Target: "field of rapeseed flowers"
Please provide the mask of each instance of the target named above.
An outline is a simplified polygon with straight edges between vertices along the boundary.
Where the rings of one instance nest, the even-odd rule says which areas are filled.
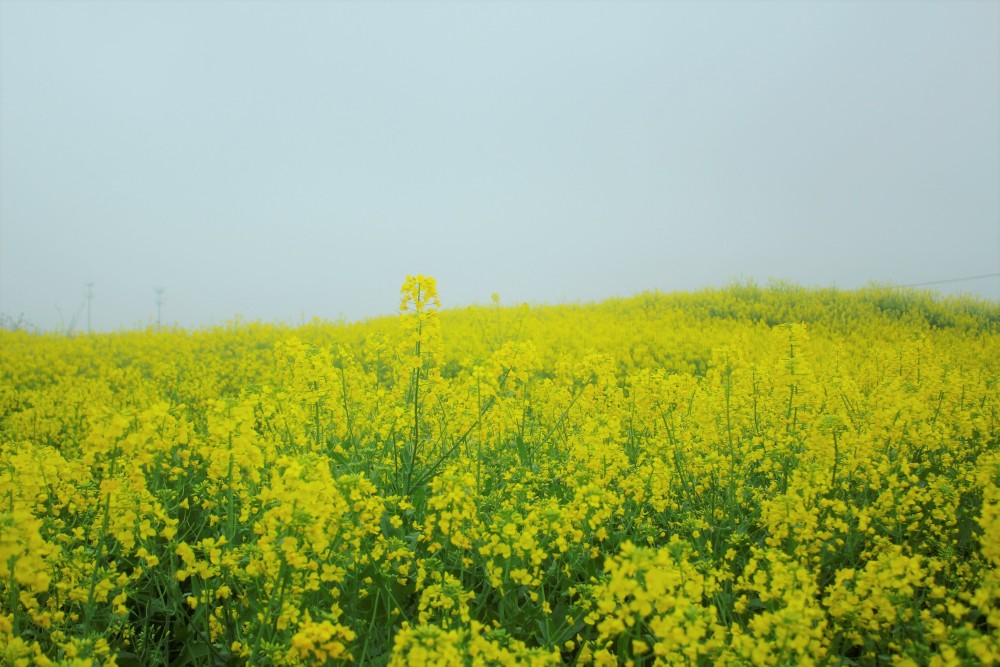
[[[943,665],[1000,664],[1000,308],[994,303],[878,288],[850,292],[746,285],[687,294],[646,294],[587,306],[440,308],[433,279],[417,276],[404,283],[400,317],[337,325],[318,322],[296,328],[248,323],[200,331],[150,330],[74,337],[0,331],[0,656],[4,665],[225,665],[229,664],[528,665]]]

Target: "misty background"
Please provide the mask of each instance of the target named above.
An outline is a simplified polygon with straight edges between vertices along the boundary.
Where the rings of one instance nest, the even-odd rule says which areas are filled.
[[[587,301],[651,290],[689,290],[743,280],[785,279],[807,286],[859,287],[873,280],[1000,298],[1000,2],[235,2],[36,2],[0,0],[0,313],[47,328],[68,327],[92,284],[92,327],[99,331],[154,322],[159,299],[163,322],[192,327],[221,323],[234,316],[293,323],[318,317],[357,319],[395,312],[403,277],[416,272],[436,276],[445,307],[486,302],[497,291],[505,303]]]

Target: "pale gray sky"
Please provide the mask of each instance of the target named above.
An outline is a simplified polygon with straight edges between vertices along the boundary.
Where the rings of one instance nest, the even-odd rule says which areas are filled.
[[[93,328],[118,328],[155,318],[154,287],[164,287],[163,321],[189,326],[217,323],[234,316],[294,322],[315,316],[353,319],[394,312],[406,273],[435,275],[446,307],[486,301],[497,291],[506,303],[591,300],[649,290],[692,289],[746,279],[780,278],[811,286],[857,287],[874,280],[905,284],[1000,273],[1000,2],[412,2],[0,2],[0,314],[23,315],[42,328],[68,324],[93,280]],[[940,285],[1000,300],[1000,276]]]

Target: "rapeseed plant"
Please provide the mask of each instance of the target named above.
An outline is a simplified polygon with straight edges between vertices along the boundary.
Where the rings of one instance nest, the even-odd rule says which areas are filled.
[[[852,292],[744,285],[689,294],[648,294],[584,306],[482,307],[442,310],[433,278],[414,275],[403,283],[400,316],[346,325],[315,322],[298,328],[239,322],[204,331],[152,330],[72,338],[0,330],[0,665],[199,664],[711,665],[854,664],[945,665],[1000,664],[1000,317],[995,304],[874,288]]]

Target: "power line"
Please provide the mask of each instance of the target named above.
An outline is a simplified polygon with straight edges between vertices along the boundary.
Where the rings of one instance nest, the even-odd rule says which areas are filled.
[[[902,285],[899,287],[916,287],[936,285],[942,284],[975,280],[996,277],[1000,277],[1000,273],[991,273],[989,274],[985,274],[973,276],[925,282]]]

